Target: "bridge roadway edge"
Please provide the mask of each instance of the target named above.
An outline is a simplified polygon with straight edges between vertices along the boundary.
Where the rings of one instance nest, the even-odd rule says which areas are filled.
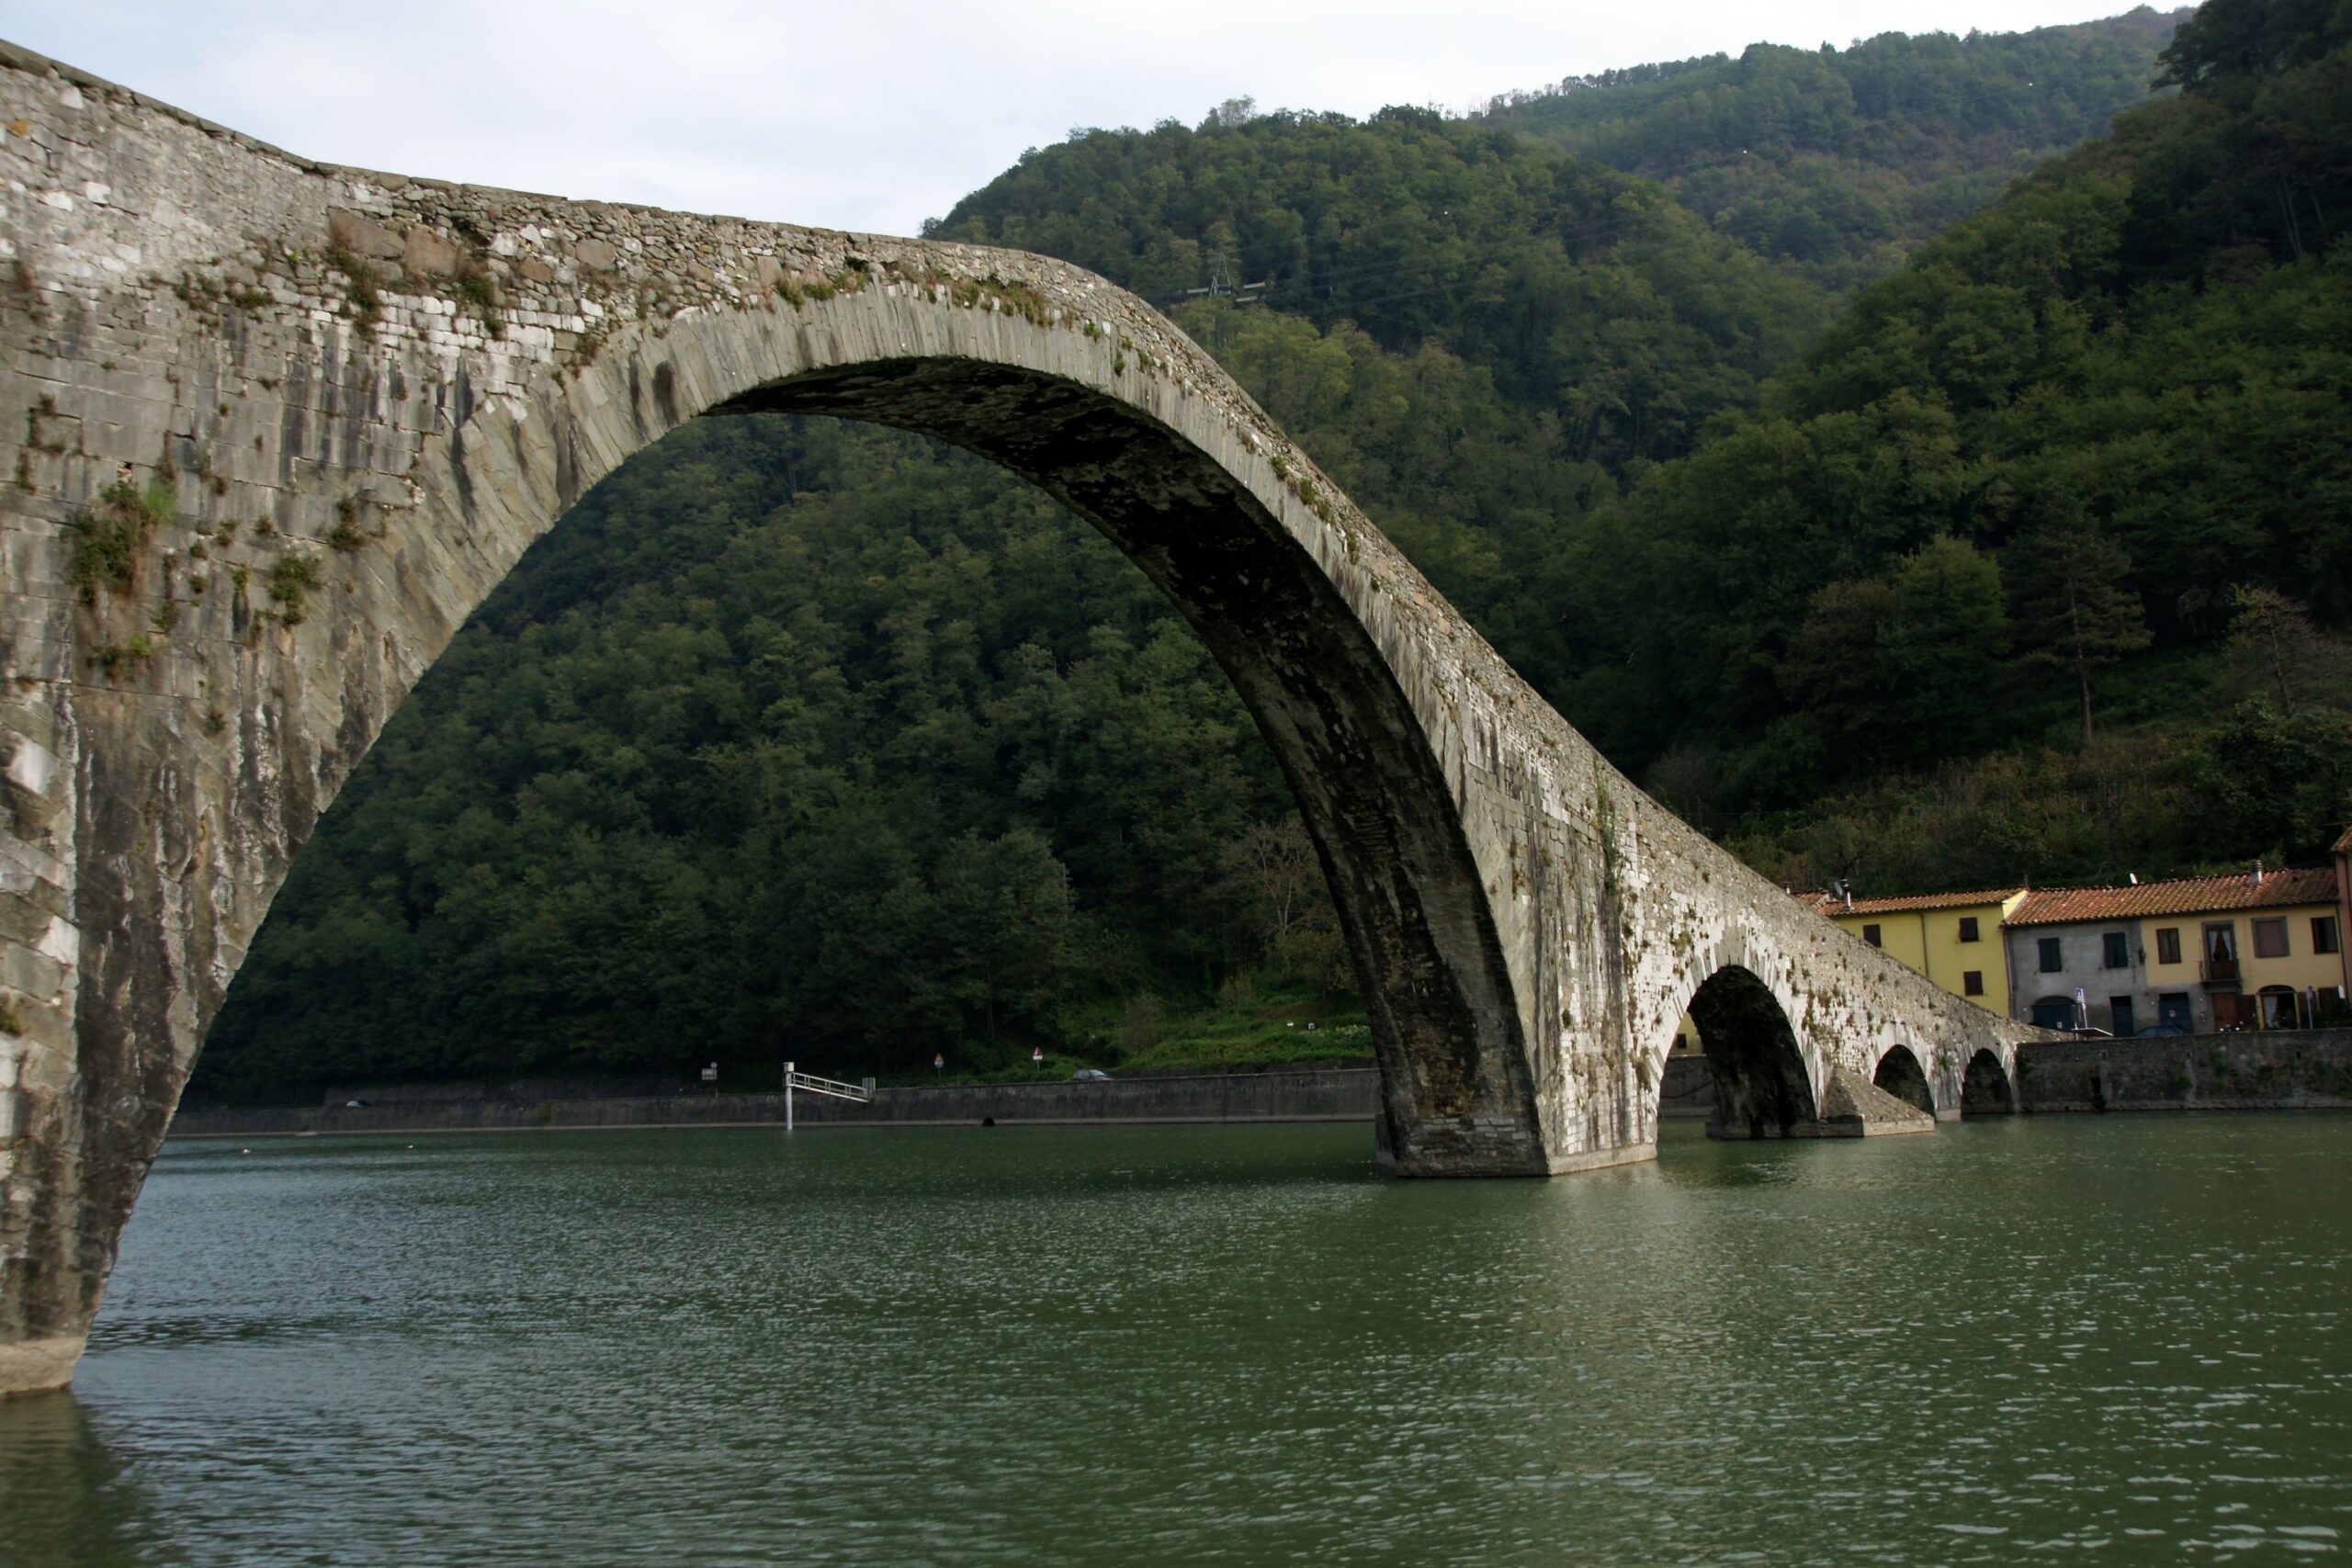
[[[6,811],[0,858],[0,1391],[55,1385],[98,1303],[120,1231],[209,1022],[295,852],[398,703],[498,580],[594,480],[684,420],[746,400],[881,419],[971,444],[1071,502],[1170,592],[1233,677],[1301,799],[1363,974],[1383,1077],[1384,1129],[1406,1174],[1541,1174],[1648,1156],[1673,1021],[1700,984],[1727,966],[1753,975],[1786,1018],[1815,1106],[1839,1066],[1865,1077],[1894,1044],[1914,1050],[1944,1105],[1978,1051],[2010,1073],[2023,1030],[1949,997],[1799,907],[1645,797],[1541,701],[1207,355],[1141,302],[1079,269],[1025,254],[489,190],[314,164],[22,51],[0,48],[0,467],[16,477],[0,497]],[[100,567],[76,547],[76,525],[113,526],[129,547]]]

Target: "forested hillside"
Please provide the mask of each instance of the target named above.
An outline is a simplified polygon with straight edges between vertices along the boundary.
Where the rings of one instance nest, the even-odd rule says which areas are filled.
[[[1220,670],[1157,592],[1087,525],[995,468],[922,439],[831,421],[761,416],[697,422],[608,479],[500,588],[395,717],[296,866],[203,1058],[206,1088],[240,1094],[333,1077],[680,1069],[700,1061],[754,1062],[764,1084],[781,1050],[842,1069],[913,1070],[946,1045],[961,1070],[1024,1059],[1033,1042],[1116,1032],[1154,989],[1199,999],[1240,971],[1316,986],[1343,969],[1318,880],[1300,859],[1280,780]]]
[[[1198,130],[1095,130],[1031,155],[929,229],[938,236],[1036,251],[1080,263],[1171,310],[1220,277],[1263,287],[1259,307],[1321,328],[1345,321],[1387,354],[1409,355],[1430,343],[1478,368],[1507,404],[1549,413],[1561,423],[1559,456],[1614,467],[1686,453],[1709,417],[1752,405],[1759,381],[1805,345],[1830,317],[1827,294],[1708,230],[1652,185],[1508,133],[1421,109],[1390,108],[1360,124],[1340,117],[1224,112]],[[1231,329],[1216,318],[1194,318],[1207,346],[1222,348]]]
[[[1723,424],[1703,449],[1595,514],[1590,548],[1630,577],[1643,616],[1609,616],[1625,584],[1596,593],[1583,570],[1556,569],[1548,581],[1580,673],[1556,694],[1613,754],[1645,766],[1667,796],[1792,880],[1858,872],[1883,886],[2093,876],[2285,855],[2309,864],[2352,809],[2352,684],[2337,638],[2352,609],[2352,253],[2331,243],[2352,194],[2352,14],[2325,5],[2216,0],[2182,29],[2165,63],[2185,92],[2123,117],[2115,134],[2036,173],[1991,210],[1932,243],[1904,272],[1863,290],[1824,344],[1767,388],[1764,414]],[[1834,807],[1819,797],[1890,775],[1893,782]],[[1742,813],[1804,807],[1784,829]]]
[[[2334,634],[2352,613],[2352,472],[2345,452],[2352,331],[2341,227],[2352,167],[2346,25],[2324,6],[2217,0],[2183,30],[2163,67],[2179,85],[1839,307],[1822,277],[1764,256],[1647,182],[1498,125],[1394,110],[1368,121],[1223,111],[1199,129],[1092,132],[1035,153],[942,220],[941,232],[1068,255],[1170,305],[1560,709],[1669,802],[1780,876],[1854,875],[1866,889],[2177,871],[2256,854],[2303,858],[2352,808],[2352,684]],[[358,1075],[681,1067],[713,1057],[902,1070],[944,1045],[958,1068],[1008,1062],[1037,1042],[1107,1059],[1182,1031],[1243,1032],[1345,983],[1327,907],[1249,720],[1188,630],[1103,541],[1016,482],[960,454],[862,427],[739,419],[689,427],[605,484],[519,568],[394,721],[300,860],[212,1035],[201,1081],[245,1094]],[[1186,293],[1222,279],[1266,283],[1261,303]]]
[[[2144,6],[2117,18],[2011,34],[1886,34],[1840,49],[1755,44],[1736,60],[1723,54],[1566,79],[1536,94],[1504,94],[1490,105],[1483,122],[1517,130],[1611,166],[1654,178],[1712,225],[1764,255],[1789,260],[1820,281],[1840,287],[1889,270],[1927,238],[1987,205],[2015,176],[2105,130],[2113,116],[2146,98],[2157,55],[2188,9],[2160,13]]]

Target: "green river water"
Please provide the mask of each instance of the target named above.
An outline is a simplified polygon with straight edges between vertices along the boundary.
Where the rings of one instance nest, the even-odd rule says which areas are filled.
[[[2013,1119],[1859,1144],[1716,1145],[1676,1126],[1657,1163],[1547,1181],[1396,1182],[1378,1173],[1363,1126],[630,1132],[173,1144],[153,1169],[74,1393],[0,1404],[0,1564],[49,1564],[1169,1563],[2188,1562],[2338,1554],[2352,1527],[2352,1117]]]

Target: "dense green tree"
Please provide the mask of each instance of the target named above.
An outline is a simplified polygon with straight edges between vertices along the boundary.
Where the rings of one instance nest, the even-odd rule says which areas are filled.
[[[2273,863],[2324,864],[2331,843],[2352,815],[2352,714],[2335,707],[2290,719],[2265,698],[2255,697],[2238,705],[2210,739],[2198,763],[2194,785],[2212,844],[2243,856],[2267,858]]]
[[[1897,615],[1894,590],[1882,579],[1832,581],[1810,595],[1805,614],[1775,672],[1786,696],[1841,740],[1877,736],[1893,695],[1883,650],[1887,630]]]
[[[1074,974],[1074,904],[1067,872],[1042,834],[1023,827],[987,841],[969,832],[949,843],[935,872],[933,908],[927,913],[946,952],[931,976],[967,1015],[966,1032],[998,1049],[1008,1028],[1031,1040],[1051,1036],[1057,1029],[1057,1003]],[[967,1019],[977,1012],[980,1027],[974,1031]]]
[[[2258,691],[2274,699],[2281,714],[2290,721],[2314,700],[2340,705],[2346,692],[2352,689],[2352,658],[2317,629],[2304,605],[2285,594],[2260,585],[2238,584],[2230,592],[2231,618],[2227,637],[2230,668],[2227,672],[2241,690]]]
[[[1387,109],[1363,124],[1330,115],[1214,116],[1197,131],[1167,122],[1148,130],[1089,130],[1024,160],[929,228],[939,236],[1038,250],[1080,263],[1170,309],[1200,291],[1253,285],[1251,313],[1289,315],[1323,326],[1345,321],[1390,354],[1410,355],[1430,341],[1480,367],[1516,406],[1560,419],[1574,455],[1621,464],[1684,453],[1713,414],[1746,406],[1761,377],[1793,355],[1826,317],[1826,295],[1704,228],[1653,186],[1503,131],[1414,109]],[[1206,346],[1273,372],[1264,384],[1278,397],[1294,392],[1311,413],[1330,392],[1331,359],[1270,353],[1276,343],[1299,347],[1294,328],[1267,328],[1274,342],[1228,342],[1260,331],[1225,314],[1192,322]]]
[[[2010,630],[1998,564],[1964,541],[1941,534],[1903,559],[1894,574],[1889,614],[1882,633],[1883,666],[1891,689],[1890,706],[1914,756],[1939,757],[1975,750],[1997,732],[1996,716],[2006,681]]]
[[[2185,18],[2160,55],[2165,78],[2197,92],[2250,102],[2266,79],[2282,76],[2322,60],[2352,39],[2352,11],[2340,0],[2209,0]]]
[[[2021,626],[2030,659],[2065,671],[2072,678],[2079,697],[2082,745],[2087,750],[2095,737],[2091,671],[2145,649],[2152,640],[2138,595],[2123,586],[2129,576],[2129,558],[2104,538],[2092,522],[2077,513],[2018,540],[2012,549]]]

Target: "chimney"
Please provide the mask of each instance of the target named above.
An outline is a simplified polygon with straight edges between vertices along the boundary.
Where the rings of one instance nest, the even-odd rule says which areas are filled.
[[[1849,879],[1840,879],[1839,889],[1845,910],[1850,912],[1853,906]]]
[[[2129,886],[2137,886],[2140,883],[2135,872],[2129,874]]]
[[[2264,885],[2264,868],[2260,859],[2253,862],[2252,870],[2252,881],[2255,887],[2258,888]]]

